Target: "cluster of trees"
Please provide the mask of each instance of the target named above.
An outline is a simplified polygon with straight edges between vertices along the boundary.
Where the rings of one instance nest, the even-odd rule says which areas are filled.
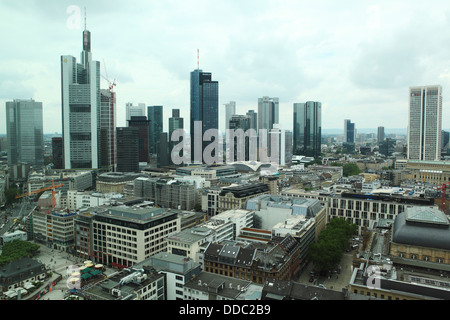
[[[12,261],[25,257],[31,257],[35,255],[39,249],[39,245],[25,241],[21,240],[15,240],[10,242],[5,243],[2,249],[2,253],[0,256],[0,266],[6,265]]]
[[[342,163],[334,162],[330,164],[332,165],[330,166],[342,166],[343,168],[343,176],[346,177],[347,177],[360,174],[361,172],[361,171],[358,166],[354,163],[348,163],[343,165]]]
[[[355,224],[351,224],[343,218],[334,218],[328,223],[326,228],[319,235],[317,242],[311,244],[309,248],[309,256],[310,260],[314,265],[316,270],[321,271],[327,271],[336,267],[341,260],[344,250],[348,247],[350,238],[357,233],[357,227]]]

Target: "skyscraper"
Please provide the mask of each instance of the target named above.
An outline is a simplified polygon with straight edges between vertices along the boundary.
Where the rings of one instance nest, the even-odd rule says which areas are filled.
[[[442,116],[442,88],[439,84],[432,86],[424,86],[410,87],[409,94],[409,108],[408,131],[407,144],[408,142],[407,158],[413,160],[423,160],[436,161],[440,160],[441,152]]]
[[[90,32],[86,28],[83,32],[83,50],[81,54],[81,63],[77,63],[76,58],[69,55],[65,55],[61,56],[61,85],[62,107],[62,127],[64,150],[64,169],[92,168],[99,168],[101,163],[100,150],[100,62],[92,60]]]
[[[149,129],[148,131],[149,137],[148,141],[149,145],[148,149],[150,154],[157,154],[158,152],[157,143],[159,139],[160,135],[163,131],[163,106],[148,106],[147,111],[147,120],[149,120]]]
[[[100,89],[100,129],[101,167],[111,169],[109,170],[115,171],[116,167],[116,122],[117,114],[115,106],[116,106],[116,94],[108,89]]]
[[[232,161],[249,161],[250,143],[249,138],[244,136],[244,141],[240,141],[235,137],[233,137],[233,144],[232,142],[233,148],[233,159],[229,159]],[[241,128],[244,133],[250,128],[250,122],[251,118],[247,115],[232,115],[228,125],[229,129],[235,131]],[[239,145],[242,143],[244,144],[243,149],[241,149],[243,153],[240,158],[238,154],[238,150],[243,146]],[[229,142],[231,146],[231,141],[229,141]],[[228,144],[227,147],[231,147]]]
[[[256,132],[258,129],[258,120],[257,116],[258,114],[253,110],[247,110],[249,111],[245,114],[250,117],[250,122],[249,124],[250,128],[255,130]]]
[[[378,126],[377,133],[377,143],[379,144],[384,141],[385,138],[384,127],[380,126],[379,128]]]
[[[57,169],[63,169],[63,141],[62,137],[53,137],[52,140],[52,160],[54,167],[52,168]]]
[[[184,129],[184,120],[180,115],[180,110],[178,109],[172,109],[172,115],[173,116],[168,119],[169,124],[168,141],[169,149],[168,147],[169,159],[170,163],[172,163],[171,153],[174,147],[174,146],[178,144],[179,143],[175,141],[175,142],[171,141],[171,138],[174,131],[180,129]]]
[[[139,150],[138,134],[139,128],[135,127],[119,127],[116,129],[117,143],[117,172],[139,172]]]
[[[203,151],[207,143],[199,143],[197,145],[194,137],[195,133],[194,126],[195,128],[195,122],[201,121],[201,138],[208,129],[218,129],[218,105],[219,85],[218,81],[212,81],[212,73],[204,72],[200,69],[196,69],[190,73],[190,124],[191,146],[191,159],[194,160],[195,154],[195,150],[200,151],[203,159]]]
[[[7,137],[8,159],[8,165],[10,166],[21,163],[25,163],[36,166],[44,166],[44,150],[43,127],[43,119],[42,102],[37,102],[31,99],[28,100],[16,99],[11,102],[6,102],[6,117]]]
[[[293,153],[297,155],[302,155],[306,156],[319,157],[321,153],[321,103],[309,101],[305,103],[294,103],[293,108]]]
[[[236,114],[236,102],[234,101],[230,101],[229,103],[225,104],[225,129],[229,129],[230,121],[232,117],[232,116]]]
[[[355,143],[356,134],[355,133],[355,124],[350,121],[352,120],[346,119],[344,121],[344,143]]]
[[[274,128],[274,124],[279,124],[279,98],[272,98],[265,96],[258,99],[258,129],[265,129],[268,131]]]
[[[144,103],[140,103],[137,105],[133,105],[133,103],[129,102],[127,103],[126,104],[126,124],[128,127],[128,120],[131,120],[131,116],[146,116],[145,104]]]
[[[149,162],[149,120],[144,116],[131,116],[131,120],[128,121],[128,127],[134,127],[138,128],[138,146],[139,162]]]

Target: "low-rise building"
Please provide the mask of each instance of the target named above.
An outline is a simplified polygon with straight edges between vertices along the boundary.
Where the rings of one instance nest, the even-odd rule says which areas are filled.
[[[223,188],[218,197],[218,212],[221,212],[232,209],[245,209],[246,201],[258,195],[263,194],[269,194],[269,185],[262,183],[250,183],[241,185]]]
[[[201,273],[201,268],[200,264],[193,261],[192,259],[165,252],[156,254],[145,261],[137,265],[137,267],[142,266],[151,266],[158,272],[165,275],[165,300],[184,300],[183,289],[186,283],[197,277]]]
[[[112,275],[90,287],[83,290],[81,294],[85,300],[100,300],[105,301],[114,300],[164,300],[165,294],[164,275],[157,272],[155,269],[143,267],[144,268],[134,268],[126,269]]]
[[[285,238],[274,237],[266,244],[258,245],[257,249],[254,244],[250,245],[246,244],[241,245],[229,243],[210,243],[204,253],[204,271],[251,281],[254,283],[264,284],[267,279],[272,279],[289,280],[298,275],[301,268],[300,253],[301,248],[300,243],[289,234]]]
[[[261,300],[262,285],[255,284],[250,281],[207,272],[201,272],[196,278],[186,283],[183,289],[184,300]]]
[[[0,291],[4,294],[9,291],[13,291],[19,288],[23,288],[27,286],[27,284],[32,284],[33,282],[40,281],[45,279],[47,274],[47,270],[44,264],[31,258],[25,257],[20,259],[13,261],[6,265],[0,268]]]

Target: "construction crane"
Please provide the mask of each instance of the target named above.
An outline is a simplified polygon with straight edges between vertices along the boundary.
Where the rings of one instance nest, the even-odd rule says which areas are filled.
[[[445,214],[446,204],[446,191],[448,186],[450,186],[450,183],[444,183],[442,186],[438,186],[437,189],[440,190],[441,190],[441,209]]]
[[[43,188],[26,193],[18,195],[15,198],[17,199],[34,194],[49,190],[52,190],[52,206],[54,209],[56,205],[55,194],[55,188],[61,187],[64,185],[62,184],[55,185],[54,182],[54,180],[52,178],[52,186]]]

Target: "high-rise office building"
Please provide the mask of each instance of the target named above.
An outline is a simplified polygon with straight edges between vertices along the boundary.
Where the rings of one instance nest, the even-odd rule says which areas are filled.
[[[258,99],[258,129],[265,129],[268,131],[274,128],[274,124],[279,124],[279,98],[272,98],[265,96]]]
[[[249,111],[245,114],[250,118],[250,122],[249,124],[250,128],[255,130],[257,133],[258,127],[258,116],[257,118],[258,113],[253,110],[247,110]]]
[[[42,102],[37,102],[31,99],[28,100],[16,99],[6,103],[6,117],[7,139],[8,161],[9,166],[15,165],[21,163],[25,163],[36,166],[44,166],[44,150],[43,127],[43,117]]]
[[[205,132],[210,129],[219,129],[218,120],[219,82],[212,80],[212,74],[208,72],[204,72],[200,69],[196,69],[190,73],[190,117],[191,153],[191,159],[194,160],[197,148],[197,154],[201,151],[201,158],[203,163],[203,150],[208,143],[200,143],[196,144],[195,133],[195,122],[201,122],[201,139]],[[195,159],[198,163],[200,159]]]
[[[230,101],[229,103],[225,104],[225,129],[229,129],[229,127],[230,121],[232,116],[236,114],[236,102],[234,101]]]
[[[167,166],[171,164],[171,160],[169,151],[168,134],[167,132],[161,132],[158,140],[157,147],[158,152],[157,155],[157,165],[158,167],[162,167]]]
[[[128,127],[128,120],[131,120],[131,116],[146,116],[146,108],[144,103],[140,103],[137,105],[133,105],[133,103],[129,102],[127,103],[126,104],[126,124]]]
[[[350,121],[352,120],[346,119],[344,121],[344,143],[355,143],[356,134],[355,129],[355,124]]]
[[[379,128],[378,126],[377,133],[377,142],[378,144],[384,141],[385,137],[384,127],[380,126]]]
[[[440,160],[441,154],[442,117],[442,88],[439,84],[432,86],[422,86],[410,87],[409,94],[409,114],[407,140],[408,145],[407,152],[407,158],[413,160],[423,160],[436,161]]]
[[[301,155],[313,157],[319,157],[321,153],[321,103],[309,101],[305,103],[293,103],[293,153],[297,155]]]
[[[119,127],[116,129],[117,145],[117,165],[116,172],[139,172],[139,141],[138,134],[139,128],[135,127]]]
[[[89,31],[85,29],[83,32],[83,50],[81,54],[81,63],[77,63],[76,58],[69,55],[65,55],[61,56],[61,85],[62,107],[62,127],[64,150],[64,169],[99,168],[101,163],[100,152],[101,152],[100,143],[100,62],[92,60],[91,45],[91,36]]]
[[[157,154],[158,152],[157,145],[160,135],[163,131],[163,106],[148,106],[147,111],[147,120],[149,120],[149,129],[148,131],[149,137],[148,141],[149,145],[149,154]]]
[[[108,89],[100,89],[100,146],[101,150],[100,154],[101,158],[101,167],[106,168],[112,171],[115,171],[116,165],[116,126],[117,112],[115,107],[116,105],[116,94]]]
[[[179,142],[175,141],[175,142],[171,141],[171,138],[174,131],[179,129],[182,130],[184,129],[184,120],[180,115],[180,110],[178,109],[172,109],[172,115],[173,116],[168,119],[169,124],[168,141],[169,148],[168,150],[170,163],[172,163],[171,153],[173,149]]]
[[[131,116],[131,120],[128,121],[128,127],[134,127],[138,128],[138,144],[139,162],[143,162],[148,163],[149,161],[149,120],[144,116]]]
[[[63,169],[63,141],[62,137],[53,137],[52,140],[52,160],[54,167],[52,168],[57,169]]]
[[[233,159],[229,159],[232,161],[249,161],[250,143],[249,138],[244,135],[242,136],[244,137],[243,141],[239,141],[237,137],[233,137],[233,141],[229,141],[227,141],[230,145],[227,145],[227,147],[231,147],[231,142],[233,147]],[[244,134],[250,127],[250,122],[251,118],[247,115],[232,115],[231,120],[230,118],[228,128],[234,132],[240,128]],[[243,153],[239,158],[238,151],[242,150]],[[239,145],[243,143],[243,146]],[[239,149],[242,148],[244,149]]]

